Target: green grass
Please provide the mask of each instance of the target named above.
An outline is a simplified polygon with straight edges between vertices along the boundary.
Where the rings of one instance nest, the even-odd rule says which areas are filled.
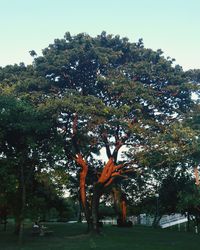
[[[7,232],[0,232],[0,250],[40,250],[87,250],[91,249],[100,250],[173,250],[194,250],[199,249],[200,243],[200,235],[196,235],[193,233],[180,232],[173,230],[152,229],[148,227],[136,226],[132,228],[121,228],[110,226],[106,226],[103,228],[103,232],[101,236],[90,236],[85,234],[86,226],[79,224],[52,224],[54,223],[48,225],[49,229],[54,231],[53,235],[41,237],[42,236],[32,236],[30,226],[25,229],[24,240],[23,246],[19,247],[17,243],[17,237],[12,234],[13,227],[9,226]]]

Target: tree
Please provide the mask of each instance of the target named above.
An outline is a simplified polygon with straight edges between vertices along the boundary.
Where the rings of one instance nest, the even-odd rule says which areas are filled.
[[[104,32],[98,36],[93,38],[86,34],[79,34],[75,36],[66,33],[64,39],[55,39],[54,43],[43,50],[43,56],[35,57],[33,67],[29,67],[28,72],[32,75],[31,79],[23,80],[25,72],[21,75],[22,83],[13,85],[14,92],[24,98],[30,97],[41,109],[57,118],[60,124],[60,130],[63,134],[65,151],[68,158],[67,165],[71,166],[75,163],[80,170],[79,176],[80,180],[79,186],[81,199],[89,227],[98,232],[98,210],[100,199],[104,191],[117,179],[132,174],[140,165],[136,157],[139,148],[147,148],[151,142],[152,138],[165,131],[174,120],[183,118],[186,111],[191,108],[193,101],[191,100],[192,84],[187,84],[181,66],[172,67],[172,60],[164,58],[161,50],[155,51],[145,48],[141,39],[136,43],[129,42],[127,38],[121,38],[117,36],[108,35]],[[122,161],[119,157],[123,148],[131,148],[134,153],[127,161]],[[98,161],[97,157],[103,148],[106,152],[107,160]],[[92,194],[92,202],[89,201]],[[34,93],[34,97],[30,96]]]
[[[31,200],[32,189],[36,175],[41,172],[42,169],[47,169],[53,167],[55,161],[59,159],[59,148],[57,132],[56,128],[52,130],[54,122],[50,118],[44,119],[47,114],[40,110],[35,108],[31,103],[18,99],[11,95],[1,94],[0,97],[0,108],[1,112],[0,123],[0,135],[1,139],[0,146],[0,163],[1,169],[0,174],[1,178],[0,195],[4,200],[4,204],[11,210],[15,220],[15,231],[19,236],[21,242],[23,231],[23,222],[29,199]]]
[[[60,117],[64,126],[65,134],[68,139],[65,146],[66,154],[81,167],[80,178],[80,190],[83,207],[87,208],[86,203],[85,183],[89,166],[94,162],[92,154],[105,147],[108,159],[101,172],[100,177],[96,176],[96,181],[93,187],[92,214],[93,228],[98,231],[98,218],[97,213],[99,201],[103,191],[116,177],[133,170],[133,164],[124,164],[117,163],[118,151],[125,145],[129,145],[133,148],[138,148],[138,144],[146,146],[152,136],[163,131],[173,117],[181,116],[192,103],[190,96],[192,86],[186,85],[181,67],[172,68],[172,61],[164,59],[161,51],[154,51],[144,48],[142,41],[132,44],[127,39],[109,35],[104,32],[99,36],[93,39],[85,33],[72,37],[68,34],[61,40],[57,39],[47,48],[43,50],[43,57],[36,58],[34,62],[36,71],[45,78],[49,80],[49,84],[56,97],[53,107],[62,106],[59,112],[63,112]],[[86,218],[90,218],[86,211]]]
[[[199,187],[195,185],[194,181],[195,180],[191,179],[187,181],[187,185],[186,185],[180,190],[179,191],[178,196],[178,200],[177,207],[179,211],[183,214],[187,215],[188,220],[187,225],[187,231],[190,231],[190,223],[191,219],[193,219],[195,223],[195,226],[197,226],[197,230],[199,231],[200,213],[199,191]]]

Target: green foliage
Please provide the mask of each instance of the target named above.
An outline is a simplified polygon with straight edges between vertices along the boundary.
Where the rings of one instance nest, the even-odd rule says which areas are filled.
[[[168,130],[168,135],[171,135],[170,123],[183,117],[185,112],[194,104],[190,97],[193,90],[193,85],[188,85],[183,71],[180,66],[172,67],[173,60],[169,58],[165,59],[160,50],[156,51],[144,48],[142,40],[137,43],[130,43],[127,38],[121,38],[118,36],[107,35],[105,31],[102,34],[94,38],[84,33],[72,36],[68,32],[63,39],[57,39],[51,44],[43,50],[43,56],[36,57],[33,65],[35,73],[38,77],[43,78],[48,87],[48,94],[49,98],[43,98],[43,101],[39,103],[41,109],[45,109],[55,117],[59,117],[59,121],[67,128],[66,138],[72,138],[71,127],[73,119],[73,114],[77,112],[79,119],[79,135],[81,139],[81,149],[87,154],[84,148],[88,148],[91,144],[96,153],[102,148],[101,134],[106,131],[111,145],[118,126],[119,134],[128,134],[127,144],[132,144],[133,150],[139,144],[146,146],[155,142],[158,133],[162,133],[163,139],[161,140],[166,140],[164,130]],[[174,138],[168,138],[169,148],[175,147],[175,142],[170,145],[170,140],[174,141]],[[94,140],[96,145],[96,149],[94,149]],[[46,93],[46,87],[42,90]],[[132,125],[133,120],[137,121]]]
[[[34,190],[38,188],[39,184],[35,182],[37,176],[42,174],[43,169],[55,167],[55,161],[58,161],[62,151],[62,145],[57,134],[57,130],[53,127],[54,122],[48,114],[38,109],[30,103],[10,95],[0,95],[0,108],[1,112],[0,121],[0,133],[1,137],[0,146],[1,153],[0,160],[0,175],[1,179],[0,190],[1,204],[9,208],[10,212],[16,214],[20,213],[22,206],[22,199],[26,204],[26,210],[32,206],[31,203],[34,199]],[[55,171],[55,178],[51,177],[51,182],[55,180],[56,185],[61,185]],[[22,197],[22,190],[26,189],[26,196],[24,201]],[[64,166],[57,164],[57,169]]]
[[[99,216],[102,220],[103,219],[107,217],[115,217],[116,215],[116,213],[113,208],[114,207],[103,205],[104,204],[100,205],[99,212]]]
[[[183,189],[179,191],[178,196],[179,200],[178,205],[178,209],[183,213],[189,213],[190,215],[199,216],[200,214],[199,207],[200,209],[200,192],[199,187],[195,185],[194,181],[191,182],[187,184]]]

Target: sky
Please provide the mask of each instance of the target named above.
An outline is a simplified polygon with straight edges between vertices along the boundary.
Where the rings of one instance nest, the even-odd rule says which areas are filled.
[[[32,59],[28,52],[33,49],[40,55],[43,49],[45,48],[57,38],[63,38],[64,34],[68,31],[73,35],[84,32],[94,37],[104,31],[110,34],[128,37],[131,42],[137,42],[139,38],[143,38],[145,47],[155,49],[153,50],[162,49],[166,57],[176,58],[176,63],[182,66],[184,70],[200,68],[200,0],[0,0],[0,66],[23,62],[30,65]]]

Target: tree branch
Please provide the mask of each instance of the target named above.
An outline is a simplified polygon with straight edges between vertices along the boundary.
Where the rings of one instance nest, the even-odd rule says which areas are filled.
[[[105,132],[103,133],[102,134],[102,138],[105,145],[106,151],[106,153],[109,160],[112,156],[109,144],[107,136],[107,133]]]

